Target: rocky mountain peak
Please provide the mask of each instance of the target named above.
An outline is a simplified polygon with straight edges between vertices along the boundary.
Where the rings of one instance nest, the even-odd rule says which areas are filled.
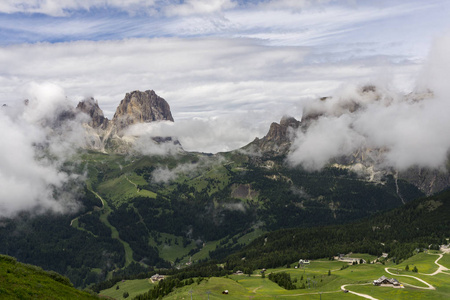
[[[294,130],[300,127],[301,122],[292,117],[285,116],[281,120],[279,124],[275,122],[272,123],[268,132],[262,139],[257,138],[249,145],[254,145],[259,149],[264,152],[272,152],[280,154],[284,154],[289,150],[291,143],[291,138]]]
[[[166,120],[167,121],[174,121],[171,113],[169,104],[164,99],[160,97],[152,90],[148,90],[144,92],[136,91],[126,94],[124,99],[120,103],[112,120],[113,123],[119,132],[130,125],[138,123],[141,123]]]
[[[78,103],[76,109],[90,116],[91,118],[90,122],[88,123],[91,127],[96,128],[106,129],[108,125],[109,121],[108,119],[104,117],[103,111],[100,108],[97,101],[94,98],[90,97]]]

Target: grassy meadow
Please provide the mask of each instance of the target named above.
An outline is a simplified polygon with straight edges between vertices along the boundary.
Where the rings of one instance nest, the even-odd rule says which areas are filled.
[[[129,280],[121,281],[117,283],[112,287],[108,289],[104,290],[100,292],[100,296],[104,296],[116,299],[124,299],[123,294],[127,291],[129,295],[128,299],[132,299],[136,296],[140,294],[146,293],[149,289],[153,288],[155,284],[154,284],[148,279],[137,279],[135,280]]]
[[[68,279],[54,272],[47,272],[38,267],[18,262],[13,258],[8,256],[0,255],[0,299],[88,299],[96,299],[98,298],[85,292],[73,288]]]
[[[441,273],[434,276],[426,275],[438,269],[434,262],[438,256],[424,253],[419,253],[399,265],[388,262],[384,264],[369,264],[349,265],[340,261],[318,260],[314,261],[302,268],[294,268],[298,263],[294,263],[288,268],[267,269],[265,279],[261,274],[259,269],[250,276],[244,275],[231,275],[220,278],[212,277],[185,287],[176,290],[164,298],[172,300],[179,299],[191,299],[191,290],[193,299],[310,299],[365,299],[360,296],[350,293],[353,292],[365,294],[378,299],[446,299],[450,298],[450,275]],[[268,274],[273,272],[285,272],[289,273],[296,286],[301,287],[304,283],[305,289],[286,290],[268,279]],[[373,286],[372,282],[383,275],[389,278],[396,278],[405,288],[396,288],[380,286]],[[401,275],[413,276],[422,279],[433,286],[436,290],[422,289],[428,286],[412,277],[402,277]],[[411,266],[417,266],[419,273],[403,270],[407,264]],[[450,254],[445,254],[441,262],[448,262]],[[393,273],[400,273],[397,275],[389,275],[384,268],[388,268]],[[344,286],[351,292],[345,293],[340,288]],[[229,290],[228,296],[221,293],[225,290]],[[362,257],[362,254],[355,254],[354,257]]]

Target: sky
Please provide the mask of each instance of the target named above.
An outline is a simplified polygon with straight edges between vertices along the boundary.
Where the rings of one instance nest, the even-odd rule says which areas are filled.
[[[0,102],[8,104],[22,100],[27,94],[29,84],[50,82],[63,88],[68,99],[75,104],[86,96],[93,96],[110,119],[126,92],[151,89],[169,102],[175,120],[199,118],[217,118],[251,114],[253,126],[257,132],[288,112],[301,117],[301,103],[304,98],[327,96],[344,84],[368,81],[389,75],[392,82],[400,90],[410,90],[418,70],[424,62],[434,39],[448,32],[450,26],[448,1],[385,1],[267,0],[263,1],[203,0],[151,1],[135,0],[3,0],[0,5]]]
[[[350,154],[360,148],[383,149],[380,168],[386,167],[404,170],[412,166],[442,168],[450,151],[449,86],[450,60],[450,1],[350,0],[208,0],[1,0],[0,8],[0,104],[6,104],[0,111],[0,216],[15,216],[22,210],[65,212],[73,212],[79,208],[73,183],[85,179],[60,167],[85,142],[81,123],[87,121],[81,116],[61,124],[56,115],[87,97],[94,97],[108,118],[112,118],[116,108],[127,92],[153,90],[170,104],[175,123],[159,123],[129,129],[141,137],[136,146],[146,155],[171,152],[149,146],[148,134],[177,136],[185,150],[215,153],[239,148],[266,134],[271,124],[287,114],[298,119],[319,113],[320,117],[312,123],[307,132],[294,132],[292,147],[287,159],[288,164],[314,170],[322,168],[334,157]],[[376,92],[362,93],[361,87],[368,84],[377,85]],[[163,169],[157,175],[171,181],[173,173]],[[318,101],[323,96],[333,96],[326,101]],[[23,106],[24,99],[29,99],[29,105]]]

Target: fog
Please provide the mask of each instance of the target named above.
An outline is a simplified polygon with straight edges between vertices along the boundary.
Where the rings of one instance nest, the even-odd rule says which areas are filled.
[[[28,100],[13,107],[3,106],[0,110],[0,135],[2,139],[2,147],[0,147],[0,217],[13,217],[21,211],[26,210],[35,213],[41,213],[45,211],[60,213],[74,212],[80,207],[76,200],[78,185],[70,184],[83,179],[82,176],[62,170],[62,164],[73,155],[75,150],[83,144],[83,131],[81,127],[83,116],[78,116],[73,119],[64,121],[59,118],[61,112],[65,111],[70,107],[61,88],[52,84],[38,84],[32,83],[27,88]]]
[[[298,130],[288,160],[291,165],[302,165],[308,169],[315,170],[322,168],[333,158],[351,154],[358,149],[381,149],[380,167],[393,167],[399,170],[404,170],[412,166],[435,168],[443,168],[448,158],[450,147],[450,119],[448,115],[450,108],[450,89],[446,79],[450,71],[450,60],[446,54],[450,49],[450,40],[448,36],[436,40],[424,67],[417,77],[417,88],[407,95],[397,90],[386,81],[376,79],[364,84],[343,86],[335,92],[333,97],[323,100],[311,100],[305,103],[303,110],[303,122],[310,120],[311,124],[306,132]]]

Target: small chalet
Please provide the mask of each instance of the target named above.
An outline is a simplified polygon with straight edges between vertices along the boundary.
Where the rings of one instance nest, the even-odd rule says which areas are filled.
[[[310,261],[307,259],[300,259],[299,262],[299,264],[310,264]]]
[[[399,287],[401,286],[398,280],[397,280],[393,278],[387,278],[387,277],[383,275],[378,279],[373,281],[373,285],[378,286],[390,286]]]
[[[156,274],[152,276],[150,277],[152,278],[150,278],[152,282],[157,282],[164,279],[164,276],[162,275]]]
[[[233,274],[238,275],[243,275],[244,273],[240,270],[237,271]]]

